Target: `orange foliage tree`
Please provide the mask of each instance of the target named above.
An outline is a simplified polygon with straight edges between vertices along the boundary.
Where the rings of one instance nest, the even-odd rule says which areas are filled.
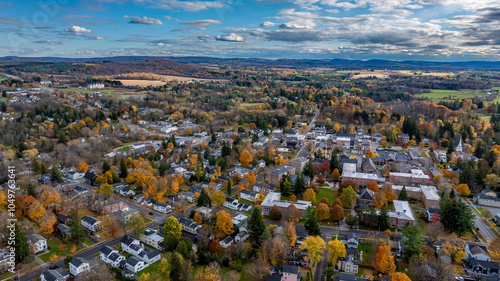
[[[462,196],[466,197],[470,195],[470,190],[467,184],[461,184],[456,187],[456,191]]]
[[[216,222],[214,226],[214,231],[217,237],[224,237],[233,233],[233,227],[232,218],[230,214],[223,210],[220,211],[216,213]]]
[[[253,159],[252,155],[249,151],[245,150],[243,150],[240,156],[240,160],[241,166],[245,167],[249,165],[252,161]]]
[[[382,274],[391,275],[395,272],[396,268],[394,257],[391,252],[390,246],[379,246],[378,252],[376,256],[376,260],[375,260],[373,265],[376,270]]]

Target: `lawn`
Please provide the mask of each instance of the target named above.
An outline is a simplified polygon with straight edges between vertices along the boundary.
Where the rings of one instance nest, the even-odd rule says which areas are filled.
[[[241,199],[241,198],[237,201],[240,203],[242,203],[252,205],[255,203],[253,202],[245,199]]]
[[[0,97],[0,102],[4,102],[8,101],[8,98],[6,97]]]
[[[73,92],[85,94],[92,94],[96,92],[109,93],[116,91],[115,89],[88,89],[70,88],[59,88],[56,90],[63,92],[69,92],[67,91]]]
[[[479,96],[483,96],[487,94],[482,91],[478,90],[462,90],[458,91],[452,90],[431,90],[431,93],[425,93],[416,95],[416,97],[426,97],[430,98],[436,103],[443,100],[451,100],[462,99],[470,97]]]
[[[68,255],[70,252],[71,245],[69,244],[63,244],[63,248],[62,252],[59,248],[59,246],[62,242],[62,241],[58,239],[53,239],[55,240],[51,240],[47,241],[48,246],[50,250],[50,252],[48,252],[39,256],[42,260],[46,262],[50,261],[51,254],[55,254],[59,257]],[[84,239],[88,240],[87,238]],[[91,241],[88,242],[92,243]]]
[[[127,147],[123,147],[117,150],[120,152],[127,151],[128,151],[132,148],[129,146],[125,146]]]
[[[144,269],[136,273],[136,275],[140,277],[142,274],[147,273],[151,274],[152,272],[156,272],[158,269],[159,263],[161,262],[157,261]]]
[[[363,265],[371,265],[371,262],[370,257],[372,253],[372,244],[363,243],[359,243],[358,250],[361,255],[361,251],[362,253],[362,261],[360,261],[360,264]]]
[[[338,196],[337,195],[337,190],[333,190],[328,188],[319,188],[319,192],[316,195],[316,201],[318,202],[323,198],[327,198],[331,205],[332,202],[333,203]]]
[[[492,117],[491,115],[483,114],[478,114],[479,118],[483,119],[488,122],[490,122],[491,117]]]

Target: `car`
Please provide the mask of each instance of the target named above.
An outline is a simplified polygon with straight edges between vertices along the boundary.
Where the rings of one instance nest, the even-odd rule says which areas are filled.
[[[95,235],[95,232],[93,231],[91,231],[91,235]]]
[[[149,216],[150,214],[151,216],[155,214],[153,212],[149,212]]]
[[[54,265],[56,264],[52,265],[48,268],[50,269],[53,269],[58,268],[58,265]]]
[[[100,238],[101,238],[100,235],[96,234],[95,237]]]

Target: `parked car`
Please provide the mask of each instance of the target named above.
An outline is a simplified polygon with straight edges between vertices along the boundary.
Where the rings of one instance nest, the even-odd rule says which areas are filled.
[[[58,268],[58,265],[54,265],[56,264],[52,265],[48,268],[50,269],[53,269]]]

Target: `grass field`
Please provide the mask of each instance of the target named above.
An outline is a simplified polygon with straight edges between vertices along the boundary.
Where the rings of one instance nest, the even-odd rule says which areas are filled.
[[[322,198],[327,198],[330,203],[331,204],[337,197],[337,192],[336,190],[332,190],[328,188],[321,188],[320,186],[319,191],[320,192],[316,194],[316,200],[317,204]]]
[[[458,99],[462,99],[470,97],[478,96],[482,96],[486,95],[483,91],[477,90],[462,90],[458,91],[452,90],[431,90],[431,93],[418,94],[416,97],[426,98],[426,97],[430,98],[436,103],[440,101],[446,100],[446,101]]]
[[[50,248],[50,252],[48,252],[39,256],[42,260],[46,262],[50,261],[51,254],[55,254],[59,257],[68,255],[70,252],[71,245],[67,244],[63,244],[63,248],[62,252],[59,248],[59,246],[62,242],[61,240],[57,239],[55,240],[51,240],[47,241],[48,247]]]
[[[492,115],[482,114],[478,114],[480,118],[484,119],[485,121],[490,122],[491,116]]]
[[[125,86],[137,86],[141,87],[152,86],[158,86],[166,84],[167,83],[163,81],[153,80],[132,80],[126,79],[128,80],[116,80],[119,81]]]
[[[262,103],[242,103],[244,104],[240,104],[239,108],[246,107],[254,107],[260,105],[262,105]]]
[[[70,88],[59,88],[54,90],[64,92],[73,92],[85,94],[92,94],[98,91],[104,93],[112,93],[116,91],[115,89],[106,89],[108,88],[102,89],[88,89]]]
[[[9,99],[5,97],[0,97],[0,102],[5,102]]]

